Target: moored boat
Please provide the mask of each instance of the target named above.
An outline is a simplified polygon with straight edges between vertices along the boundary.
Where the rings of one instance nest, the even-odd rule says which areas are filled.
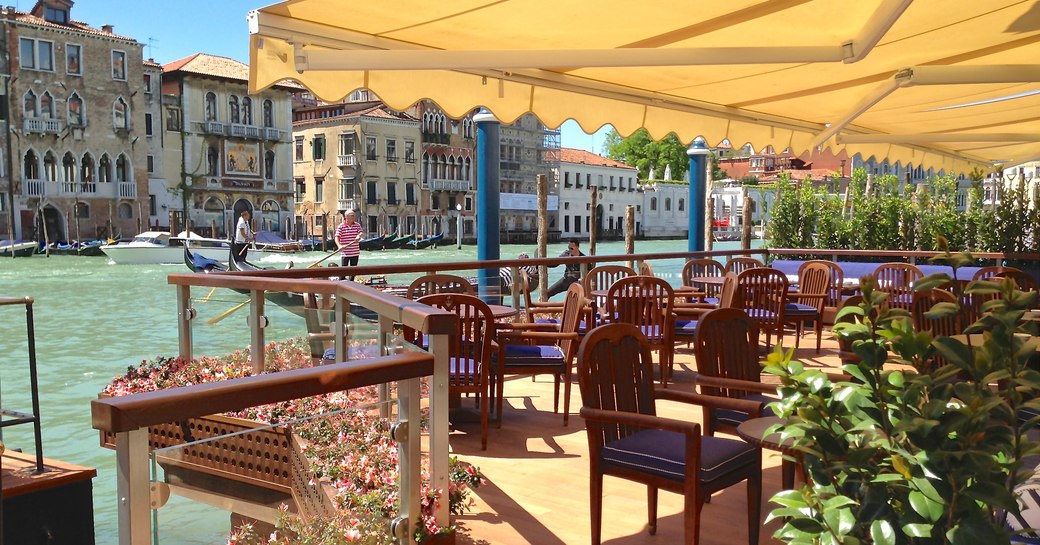
[[[361,250],[367,250],[371,251],[384,249],[384,241],[394,238],[392,235],[385,234],[383,235],[379,235],[359,241],[359,246]]]
[[[184,247],[183,253],[185,265],[193,272],[201,272],[205,273],[216,272],[224,272],[228,270],[228,266],[222,262],[210,259],[198,254],[194,254],[188,247]]]
[[[38,249],[38,246],[36,242],[16,242],[5,240],[0,240],[0,257],[11,257],[13,253],[13,257],[28,257],[35,253]]]
[[[101,246],[101,250],[113,262],[117,264],[177,264],[183,262],[183,248],[190,246],[195,254],[200,254],[212,260],[223,261],[227,259],[230,245],[226,239],[214,239],[201,237],[193,233],[182,232],[176,237],[171,237],[169,232],[159,231],[147,231],[135,236],[133,240],[127,243],[110,244]]]
[[[386,240],[383,245],[383,249],[395,249],[403,247],[407,243],[415,238],[414,234],[406,235]]]

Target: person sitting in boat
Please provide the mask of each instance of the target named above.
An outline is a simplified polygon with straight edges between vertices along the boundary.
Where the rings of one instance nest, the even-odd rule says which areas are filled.
[[[232,244],[232,252],[236,261],[245,261],[247,257],[249,243],[255,241],[255,234],[250,226],[251,214],[250,210],[243,210],[238,221],[236,226],[234,240]]]
[[[512,292],[513,279],[512,276],[512,267],[502,267],[499,269],[501,284],[501,293],[504,295]],[[518,267],[523,271],[527,273],[531,291],[537,290],[538,280],[538,270],[537,266],[530,265]],[[529,255],[523,252],[518,255],[517,259],[529,259]]]
[[[580,264],[574,263],[565,265],[565,271],[564,276],[550,287],[548,293],[548,297],[550,298],[567,290],[570,285],[581,280],[581,268]],[[585,256],[580,250],[579,240],[571,240],[568,244],[567,249],[558,257],[568,257]]]

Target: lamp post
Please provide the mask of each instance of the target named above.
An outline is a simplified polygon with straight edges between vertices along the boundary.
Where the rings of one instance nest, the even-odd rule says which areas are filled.
[[[456,205],[457,214],[456,227],[457,245],[457,249],[461,249],[462,243],[462,205],[458,203]]]

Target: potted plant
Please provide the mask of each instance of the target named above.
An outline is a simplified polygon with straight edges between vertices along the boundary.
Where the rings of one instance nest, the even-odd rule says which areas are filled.
[[[1023,466],[1023,459],[1040,451],[1026,433],[1036,426],[1040,387],[1040,373],[1027,365],[1037,350],[1037,340],[1028,335],[1022,317],[1036,303],[1036,294],[1017,291],[1011,280],[971,282],[957,297],[989,297],[983,317],[967,327],[973,345],[951,337],[934,338],[927,332],[915,331],[907,312],[885,307],[885,296],[868,276],[862,280],[864,304],[844,309],[841,315],[855,316],[853,322],[835,327],[836,333],[847,340],[860,361],[844,365],[845,380],[838,380],[793,360],[791,351],[770,354],[764,370],[780,378],[782,399],[774,408],[786,424],[778,429],[799,454],[808,481],[798,489],[779,492],[771,501],[779,505],[769,516],[784,520],[774,537],[791,544],[895,544],[914,543],[961,544],[1008,543],[1012,533],[1004,519],[1020,512],[1014,488],[1032,475],[1033,468]],[[918,282],[914,290],[927,290],[952,281],[947,275],[931,275]],[[935,319],[961,311],[959,303],[939,303],[927,314]],[[968,254],[947,254],[936,260],[959,268],[973,261]],[[948,365],[930,365],[939,355]]]

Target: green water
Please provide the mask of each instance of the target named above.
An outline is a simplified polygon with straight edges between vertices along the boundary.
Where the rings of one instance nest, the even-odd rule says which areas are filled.
[[[39,379],[45,456],[97,469],[98,475],[93,484],[96,543],[117,543],[114,451],[99,447],[97,432],[91,428],[89,403],[115,375],[122,374],[127,367],[161,354],[177,354],[177,331],[175,317],[175,289],[165,281],[168,274],[186,272],[184,265],[113,265],[104,257],[38,256],[28,258],[0,260],[0,297],[34,297]],[[0,407],[30,412],[24,306],[0,307]],[[199,314],[193,333],[196,354],[220,354],[247,347],[249,340],[245,309],[212,326],[204,323],[246,299],[225,289],[214,293],[205,301],[207,289],[197,288],[192,291]],[[229,525],[227,513],[176,498],[160,511],[161,543],[225,544]],[[367,265],[474,260],[477,249],[468,245],[459,250],[452,246],[418,252],[406,251],[363,252],[361,263]],[[302,334],[303,320],[279,308],[269,308],[268,341]],[[3,438],[7,447],[33,451],[31,425],[5,429]],[[685,251],[686,241],[637,242],[636,251],[642,253]],[[678,285],[682,260],[653,262],[655,273]],[[505,245],[500,254],[508,259],[524,252],[534,255],[534,245]],[[624,254],[620,241],[598,244],[598,255]],[[550,284],[562,275],[563,268],[550,269]],[[549,246],[550,257],[561,254],[564,244]],[[715,249],[738,248],[737,243],[720,243]],[[391,283],[404,283],[408,276],[389,277]],[[325,254],[314,253],[312,260]]]

